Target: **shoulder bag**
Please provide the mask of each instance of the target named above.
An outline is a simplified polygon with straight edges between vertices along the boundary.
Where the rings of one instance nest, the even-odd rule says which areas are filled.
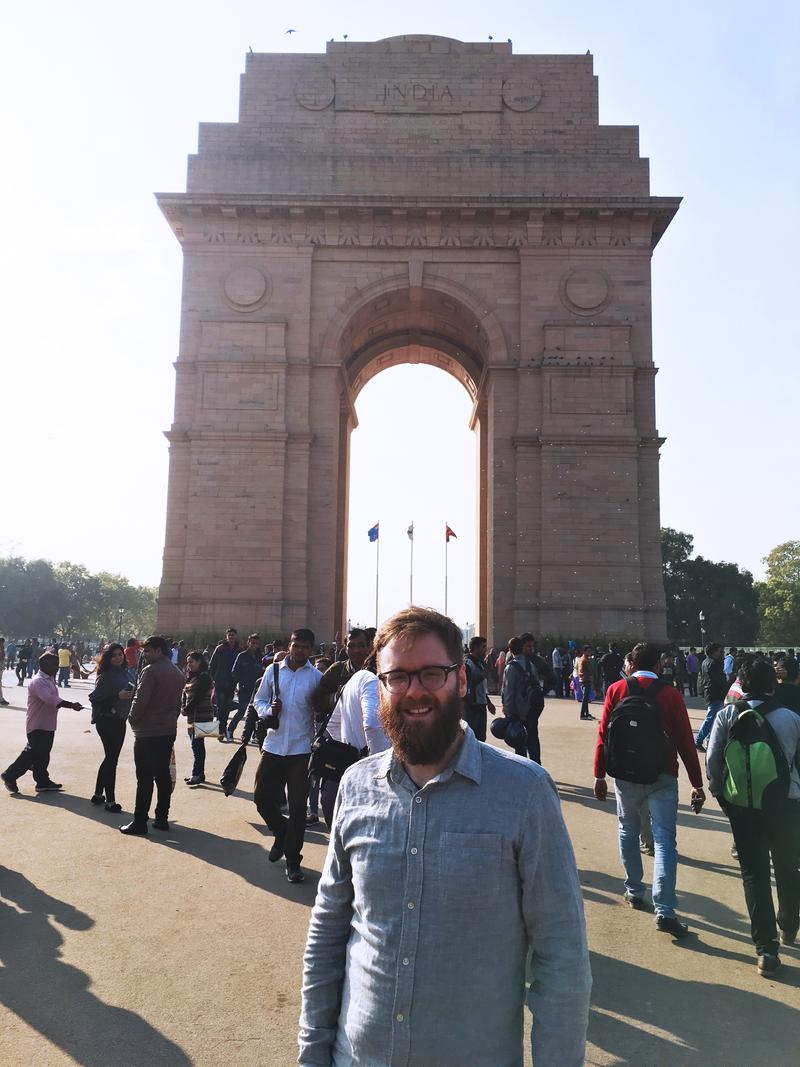
[[[313,740],[309,762],[309,777],[313,779],[334,781],[338,782],[346,770],[368,753],[367,748],[360,751],[350,744],[332,738],[327,732],[327,727],[344,689],[342,685],[331,709],[317,731]]]

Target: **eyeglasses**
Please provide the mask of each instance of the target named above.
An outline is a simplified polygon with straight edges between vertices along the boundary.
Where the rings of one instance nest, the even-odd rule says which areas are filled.
[[[388,691],[394,693],[403,693],[408,689],[413,678],[417,677],[421,685],[427,692],[435,692],[443,688],[451,672],[459,669],[459,664],[452,664],[448,666],[430,665],[414,671],[397,670],[384,673],[378,675],[379,680]]]

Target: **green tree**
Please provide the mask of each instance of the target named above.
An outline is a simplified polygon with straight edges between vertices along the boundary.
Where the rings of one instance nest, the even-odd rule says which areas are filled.
[[[759,606],[761,617],[760,639],[767,643],[783,643],[796,645],[800,639],[800,541],[789,541],[776,546],[763,560],[767,569],[766,580],[758,585]]]
[[[731,563],[717,563],[700,556],[692,559],[693,539],[691,535],[665,527],[662,531],[662,552],[665,592],[667,604],[667,627],[670,640],[700,642],[700,611],[705,615],[704,630],[707,639],[725,643],[750,644],[756,642],[759,626],[758,597],[751,573]]]
[[[59,620],[66,611],[67,594],[55,574],[51,563],[42,559],[27,561],[20,557],[0,558],[0,634],[9,637],[21,638],[38,635],[50,635],[56,630]]]

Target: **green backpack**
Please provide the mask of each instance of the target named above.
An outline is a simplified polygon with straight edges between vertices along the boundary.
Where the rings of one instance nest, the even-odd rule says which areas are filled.
[[[722,796],[725,803],[738,808],[769,813],[780,809],[787,802],[790,780],[790,768],[779,740],[768,719],[768,714],[778,706],[774,701],[763,701],[754,709],[746,699],[735,702],[737,713],[730,726],[729,738],[724,751],[726,773]]]

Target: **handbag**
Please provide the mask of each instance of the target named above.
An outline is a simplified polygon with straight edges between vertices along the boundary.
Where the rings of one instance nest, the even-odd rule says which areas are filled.
[[[327,732],[327,727],[344,689],[342,685],[329,712],[320,726],[312,742],[309,764],[309,777],[314,779],[334,781],[338,782],[345,770],[366,755],[366,750],[360,751],[350,744],[332,738]]]
[[[216,738],[219,734],[219,723],[215,718],[209,721],[201,722],[196,721],[193,725],[195,739]]]

